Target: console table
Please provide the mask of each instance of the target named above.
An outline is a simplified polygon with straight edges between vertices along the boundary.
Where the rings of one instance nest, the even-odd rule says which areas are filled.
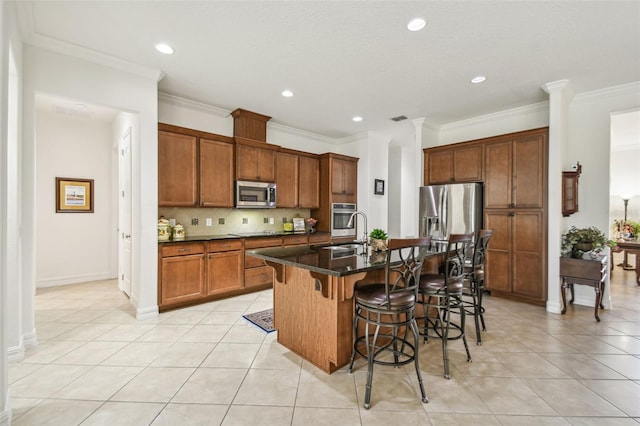
[[[569,303],[574,303],[574,284],[584,285],[593,287],[596,295],[594,311],[595,318],[599,323],[598,308],[603,309],[602,301],[607,271],[607,256],[603,256],[595,260],[576,259],[565,257],[560,257],[560,274],[562,281],[561,292],[563,304],[562,314],[566,313],[567,306],[566,297],[566,293],[567,287],[571,292],[571,299]]]
[[[624,255],[623,268],[626,269],[625,266],[627,263],[627,255],[635,255],[635,262],[636,282],[640,287],[640,240],[630,241],[621,240],[616,242],[619,249],[624,251]]]

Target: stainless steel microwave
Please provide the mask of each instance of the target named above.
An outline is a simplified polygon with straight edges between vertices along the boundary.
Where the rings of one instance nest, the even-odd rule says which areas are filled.
[[[245,181],[236,181],[236,188],[235,192],[236,198],[236,208],[276,208],[276,184],[274,183],[255,182]]]

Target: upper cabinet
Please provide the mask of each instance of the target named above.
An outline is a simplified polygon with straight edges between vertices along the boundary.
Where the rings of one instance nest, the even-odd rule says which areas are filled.
[[[562,171],[562,212],[563,216],[568,216],[578,211],[578,182],[582,167],[578,162],[575,171]]]
[[[242,138],[236,137],[236,150],[235,154],[236,164],[236,180],[245,180],[267,182],[275,182],[275,155],[279,147],[274,145],[270,145],[263,142],[258,142]]]
[[[158,206],[198,206],[198,179],[197,150],[197,137],[160,130],[158,137]]]
[[[356,202],[357,190],[357,159],[349,158],[342,156],[332,155],[329,165],[330,169],[330,179],[331,183],[330,188],[332,196],[337,197],[334,201],[341,202]]]
[[[298,207],[299,166],[298,157],[297,155],[279,151],[276,155],[276,177],[275,181],[277,186],[277,198],[276,207],[283,208],[294,208]]]
[[[485,147],[485,208],[540,208],[544,207],[546,191],[547,155],[547,134],[546,129],[543,131],[537,130],[519,133],[516,137],[493,143],[488,143]]]
[[[301,154],[299,157],[299,177],[298,200],[298,206],[301,208],[310,208],[308,209],[318,208],[320,204],[320,159],[315,155],[305,155]]]
[[[195,206],[218,207],[233,207],[233,138],[160,123],[158,123],[158,196],[159,206],[171,206],[182,207]]]
[[[424,154],[425,174],[424,179],[425,185],[453,183],[460,182],[473,182],[482,181],[483,163],[483,144],[475,143],[477,144],[462,144],[458,147],[434,148],[425,149]]]
[[[206,139],[200,139],[200,153],[199,157],[200,173],[200,206],[207,207],[233,207],[234,203],[233,181],[233,144],[225,142],[217,141]]]

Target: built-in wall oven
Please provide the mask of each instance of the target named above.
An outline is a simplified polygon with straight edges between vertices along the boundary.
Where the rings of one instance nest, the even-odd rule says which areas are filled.
[[[331,237],[356,237],[355,221],[350,227],[348,224],[351,215],[356,212],[356,204],[344,203],[333,203],[331,206]]]

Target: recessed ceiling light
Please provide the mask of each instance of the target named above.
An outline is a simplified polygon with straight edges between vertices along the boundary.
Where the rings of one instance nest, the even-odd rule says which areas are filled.
[[[426,26],[426,22],[424,19],[420,18],[414,18],[407,24],[407,28],[408,30],[413,32],[421,30]]]
[[[475,84],[481,83],[485,81],[486,79],[486,77],[482,75],[479,75],[471,79],[471,82]]]
[[[351,119],[355,122],[360,122],[364,119],[360,116],[355,116]]]
[[[291,97],[293,96],[293,92],[292,91],[287,89],[288,90],[284,90],[281,94],[282,96],[287,97]]]
[[[174,49],[170,46],[168,44],[162,43],[158,43],[160,44],[156,44],[155,47],[158,51],[164,54],[168,54],[169,55],[174,53]]]

